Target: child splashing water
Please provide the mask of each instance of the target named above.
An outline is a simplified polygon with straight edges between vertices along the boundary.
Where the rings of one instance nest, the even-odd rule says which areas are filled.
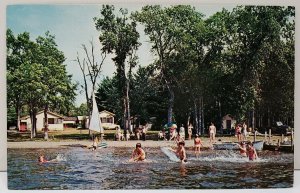
[[[144,161],[145,159],[145,152],[141,147],[141,143],[137,143],[136,145],[136,149],[133,152],[130,160],[129,161],[129,162],[133,162]]]
[[[253,143],[251,142],[249,142],[248,145],[247,153],[250,161],[253,161],[258,158],[257,153],[254,147],[253,148]]]
[[[41,154],[40,156],[39,154],[38,161],[40,163],[46,163],[53,162],[51,163],[55,162],[66,161],[66,159],[62,154],[58,154],[55,159],[47,160],[43,154]]]
[[[183,142],[179,142],[178,145],[177,149],[175,150],[174,150],[170,148],[171,151],[175,152],[177,156],[178,156],[181,161],[181,163],[183,163],[187,162],[186,152],[184,147],[185,143],[186,142],[181,141]]]

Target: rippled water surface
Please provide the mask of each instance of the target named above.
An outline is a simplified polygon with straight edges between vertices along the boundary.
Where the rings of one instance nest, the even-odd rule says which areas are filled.
[[[244,158],[240,158],[236,152],[224,151],[207,151],[202,153],[199,159],[195,158],[192,151],[188,151],[188,164],[182,164],[169,161],[168,157],[163,154],[160,148],[145,148],[147,155],[147,162],[143,163],[127,163],[133,149],[125,148],[110,148],[100,149],[94,152],[81,148],[72,147],[65,149],[8,149],[8,185],[9,189],[208,189],[231,188],[281,188],[292,187],[293,183],[293,154],[288,154],[265,151],[259,153],[259,160],[251,162]],[[36,159],[40,153],[44,153],[47,159],[58,159],[58,162],[54,163],[39,164]]]

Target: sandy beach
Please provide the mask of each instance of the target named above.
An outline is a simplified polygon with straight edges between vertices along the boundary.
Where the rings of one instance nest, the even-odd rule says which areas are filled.
[[[64,148],[80,146],[84,146],[91,145],[92,142],[88,140],[82,140],[80,141],[63,141],[59,142],[45,141],[34,141],[14,142],[8,142],[7,145],[8,148]],[[131,140],[129,141],[104,141],[107,143],[108,147],[135,147],[136,143],[141,143],[143,147],[157,147],[170,146],[174,146],[176,145],[174,141],[158,141],[148,140],[144,141],[138,140]],[[186,143],[185,147],[193,147],[193,140],[186,140],[185,143]],[[209,143],[207,142],[203,142],[204,147],[209,147]]]
[[[64,148],[80,146],[87,146],[92,144],[92,140],[69,140],[67,141],[34,141],[12,142],[7,142],[7,147],[10,148]],[[135,147],[135,144],[139,142],[141,143],[143,147],[157,147],[172,146],[176,146],[175,142],[173,141],[161,141],[149,140],[143,141],[139,140],[119,141],[104,140],[107,143],[108,147]],[[237,140],[236,138],[232,137],[217,137],[216,139],[216,143],[229,142],[236,142]],[[209,142],[209,138],[201,138],[204,148],[208,148],[212,145]],[[189,148],[194,146],[194,141],[192,140],[185,140],[185,147]],[[253,141],[253,137],[249,137],[248,139],[252,141]],[[260,137],[256,140],[264,140],[262,139],[264,138]],[[276,139],[272,139],[277,142],[277,137]]]

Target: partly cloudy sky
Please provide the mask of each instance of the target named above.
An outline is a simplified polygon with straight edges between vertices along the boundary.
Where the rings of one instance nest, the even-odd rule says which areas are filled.
[[[58,45],[58,49],[64,52],[66,59],[68,73],[73,75],[73,80],[82,84],[83,78],[79,66],[75,61],[78,51],[80,58],[84,57],[81,45],[84,44],[88,45],[92,39],[96,48],[96,56],[100,57],[100,44],[98,40],[99,32],[95,29],[95,25],[93,21],[93,17],[99,17],[100,11],[102,5],[98,4],[74,5],[11,5],[7,7],[7,27],[13,31],[15,35],[26,31],[30,33],[32,40],[39,36],[44,36],[45,32],[48,31],[56,37],[56,42]],[[143,34],[143,30],[140,26],[138,29],[141,34],[140,42],[143,44],[139,49],[138,53],[140,65],[146,65],[152,62],[154,56],[151,55],[150,50],[150,45],[147,40],[147,37]],[[229,5],[223,6],[219,5],[204,5],[198,4],[195,5],[196,9],[207,16],[209,16],[216,12],[221,10],[223,7],[230,10],[235,6]],[[102,68],[101,79],[105,76],[112,76],[115,70],[114,64],[112,63],[111,58],[107,58]],[[116,11],[120,8],[126,8],[130,11],[140,10],[142,6],[141,4],[116,4]],[[78,95],[75,103],[78,105],[85,101],[84,93],[78,90]]]

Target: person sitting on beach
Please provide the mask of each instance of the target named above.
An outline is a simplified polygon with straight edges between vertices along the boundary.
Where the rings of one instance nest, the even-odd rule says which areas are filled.
[[[196,138],[194,140],[194,148],[196,157],[198,158],[200,154],[200,147],[203,146],[202,141],[201,143],[201,139],[200,139],[198,134],[196,134]]]
[[[241,155],[243,157],[247,157],[247,151],[245,142],[241,142],[239,145],[240,156]]]
[[[116,130],[115,137],[117,141],[121,141],[123,138],[124,137],[121,131],[121,128],[120,127],[116,127]]]
[[[44,163],[49,162],[49,161],[45,159],[44,155],[40,155],[38,159],[39,163]]]
[[[145,152],[141,147],[141,143],[137,143],[136,146],[136,148],[133,152],[130,160],[129,160],[130,162],[135,161],[135,162],[140,161],[144,161],[145,159]]]
[[[140,130],[138,126],[135,128],[135,135],[137,140],[141,139],[140,138]]]
[[[253,148],[253,143],[251,142],[249,142],[248,145],[247,153],[250,161],[254,161],[253,160],[258,158],[257,153],[254,147]]]

